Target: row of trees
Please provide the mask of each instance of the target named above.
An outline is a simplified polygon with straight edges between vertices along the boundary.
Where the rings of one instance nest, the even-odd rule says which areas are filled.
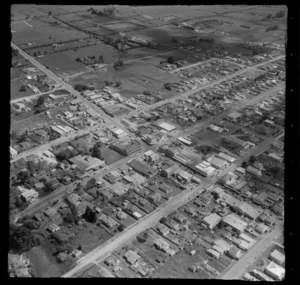
[[[87,90],[94,90],[95,88],[91,86],[84,84],[82,84],[78,83],[80,84],[76,84],[74,87],[75,90],[79,92],[81,92]]]

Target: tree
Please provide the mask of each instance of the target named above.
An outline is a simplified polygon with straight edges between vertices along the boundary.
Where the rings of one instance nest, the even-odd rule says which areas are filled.
[[[175,61],[175,60],[172,56],[168,58],[167,61],[169,64],[173,64]]]
[[[63,218],[64,223],[70,224],[74,224],[75,221],[72,214],[70,213],[68,213],[64,215]]]
[[[101,54],[98,58],[98,62],[101,63],[103,62],[103,56]]]
[[[248,165],[246,161],[243,161],[241,165],[243,168],[246,168]]]
[[[22,85],[19,89],[20,92],[25,92],[26,90],[26,85]]]
[[[176,38],[172,38],[171,42],[173,43],[177,43],[178,42]]]
[[[119,59],[114,63],[114,68],[120,67],[124,65],[124,64],[123,60]]]
[[[256,157],[252,155],[251,155],[249,159],[250,164],[251,163],[254,163],[256,161]]]
[[[120,224],[118,227],[118,229],[121,233],[125,228],[124,224]]]
[[[146,90],[142,92],[144,93],[142,94],[147,95],[151,95],[151,94],[149,90]]]
[[[84,212],[84,217],[88,222],[92,223],[96,223],[97,221],[97,215],[96,211],[92,210],[88,205],[86,208],[85,214]]]
[[[35,172],[35,166],[34,162],[30,160],[30,161],[27,162],[27,164],[28,170],[31,176],[33,176]]]
[[[23,226],[19,226],[12,224],[11,224],[9,228],[9,247],[10,249],[19,253],[22,253],[29,250],[36,245],[37,245],[37,241],[35,240],[31,230]]]
[[[18,173],[17,178],[21,183],[25,183],[30,177],[29,171],[26,169],[27,170],[23,170]]]
[[[122,83],[121,81],[116,81],[116,84],[115,82],[116,87],[120,87]]]
[[[53,184],[49,181],[48,180],[45,184],[45,190],[44,188],[45,192],[53,192],[54,191]]]
[[[42,106],[44,104],[45,100],[46,99],[42,96],[41,96],[39,97],[38,97],[36,105],[36,107]]]
[[[75,223],[77,224],[79,220],[78,212],[76,206],[74,204],[71,203],[70,202],[69,207],[71,211],[71,213]]]
[[[95,178],[91,178],[87,183],[85,186],[85,190],[91,189],[92,188],[96,186],[96,179]]]
[[[37,56],[37,52],[34,52],[33,56],[36,57]]]
[[[284,11],[280,11],[276,13],[275,16],[277,18],[283,18],[285,16],[285,12]]]
[[[276,166],[274,166],[270,168],[270,172],[274,177],[278,175],[281,171],[281,167],[274,165]]]
[[[48,14],[50,17],[52,15],[52,11],[49,11]]]
[[[160,219],[160,223],[165,224],[167,222],[167,218],[165,217],[164,217]]]

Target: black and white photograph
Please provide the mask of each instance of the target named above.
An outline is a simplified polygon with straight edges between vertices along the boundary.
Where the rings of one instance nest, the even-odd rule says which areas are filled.
[[[288,5],[221,4],[215,5],[78,5],[12,4],[10,8],[10,99],[9,223],[8,278],[117,278],[282,281],[286,276],[285,219],[285,162],[286,74]]]

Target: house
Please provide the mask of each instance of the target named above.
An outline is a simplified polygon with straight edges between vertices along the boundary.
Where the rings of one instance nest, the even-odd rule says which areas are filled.
[[[197,211],[194,207],[190,206],[189,207],[185,207],[185,212],[187,212],[189,214],[193,216],[196,216],[198,212]]]
[[[124,257],[129,264],[132,265],[136,264],[141,258],[141,256],[137,254],[138,253],[132,250],[128,250],[125,254]]]
[[[20,198],[24,200],[26,202],[32,202],[38,198],[38,192],[33,189],[29,189],[31,190],[24,191],[20,196]]]
[[[283,280],[283,279],[285,275],[285,269],[282,267],[278,265],[274,262],[272,261],[265,269],[265,273],[276,280],[279,281]]]
[[[177,213],[174,217],[173,219],[179,223],[182,224],[186,221],[187,221],[187,219],[183,214],[179,213]]]
[[[162,196],[158,193],[154,193],[156,194],[149,195],[148,197],[150,201],[156,202],[160,201],[161,197]]]
[[[78,206],[80,204],[81,198],[78,194],[74,193],[71,193],[68,197],[67,195],[66,202],[69,203],[70,203],[76,206]]]
[[[228,226],[229,226],[234,230],[239,233],[243,232],[247,226],[248,224],[240,219],[239,217],[233,214],[229,214],[223,218],[223,223]]]
[[[110,228],[112,228],[118,224],[115,220],[108,216],[103,213],[99,216],[99,218],[98,219],[105,225]]]
[[[218,259],[219,258],[221,254],[217,251],[213,249],[209,249],[205,251],[207,252],[206,253],[211,256],[215,258],[216,259]]]
[[[235,246],[233,246],[227,253],[228,256],[232,258],[237,260],[241,258],[242,254],[241,250],[239,249]]]
[[[170,231],[170,229],[166,226],[162,224],[159,224],[157,228],[158,232],[164,236],[166,236]]]
[[[279,250],[275,250],[269,255],[269,259],[276,262],[277,264],[282,265],[284,262],[285,264],[285,255],[278,251]]]
[[[51,217],[57,213],[56,209],[52,207],[53,208],[50,208],[43,213],[48,217]]]
[[[170,246],[169,243],[168,243],[165,241],[159,238],[155,240],[154,245],[159,249],[166,253],[168,252]]]
[[[109,266],[116,266],[120,264],[121,263],[119,259],[117,257],[110,255],[112,256],[110,256],[106,259],[104,263],[108,265]]]
[[[261,233],[266,233],[269,229],[269,227],[262,223],[259,223],[255,228],[255,229],[257,232],[263,234]]]
[[[212,229],[220,222],[222,218],[218,215],[214,213],[206,217],[202,220],[202,224],[204,224],[206,226],[210,229]]]
[[[140,213],[136,211],[132,213],[133,216],[138,219],[142,218],[142,214],[140,214]]]
[[[99,169],[99,168],[104,166],[105,164],[105,162],[97,158],[85,155],[86,156],[80,155],[78,155],[70,159],[70,162],[74,164],[81,170],[85,173],[86,172],[90,170],[94,170]]]
[[[127,218],[129,216],[123,211],[119,211],[116,215],[117,218],[121,220],[123,220]]]
[[[10,151],[10,155],[12,158],[18,155],[18,151],[11,147],[9,147]]]

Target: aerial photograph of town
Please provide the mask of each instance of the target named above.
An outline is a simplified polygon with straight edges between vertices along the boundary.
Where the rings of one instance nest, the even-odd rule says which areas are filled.
[[[11,38],[10,89],[10,144],[8,277],[17,277],[198,279],[214,279],[260,281],[280,281],[285,279],[284,214],[284,152],[285,130],[287,5],[201,5],[195,6],[61,5],[17,4],[11,6],[10,25]]]

